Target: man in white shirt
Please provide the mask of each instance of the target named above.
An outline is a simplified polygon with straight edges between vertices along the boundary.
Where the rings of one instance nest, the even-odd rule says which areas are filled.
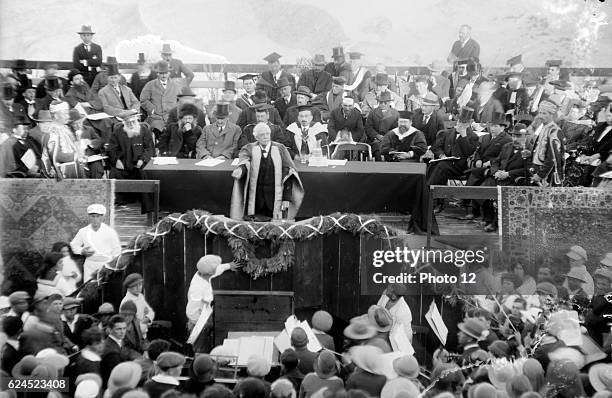
[[[213,292],[211,283],[211,279],[216,277],[228,270],[234,271],[240,267],[232,262],[223,264],[220,256],[215,255],[204,255],[198,262],[196,266],[198,271],[192,278],[188,291],[187,298],[186,313],[188,320],[188,329],[192,332],[187,342],[192,344],[195,352],[209,352],[200,350],[208,344],[206,331],[212,324],[212,319],[210,316],[212,312]]]
[[[84,264],[84,277],[83,282],[85,283],[91,279],[93,273],[98,271],[106,264],[110,262],[121,254],[121,246],[119,237],[116,231],[106,224],[101,221],[106,213],[106,208],[100,204],[92,204],[87,209],[88,216],[90,224],[85,227],[80,229],[70,244],[72,251],[76,254],[80,254],[87,257]]]
[[[394,328],[403,328],[407,338],[412,342],[413,333],[411,325],[412,319],[411,311],[403,296],[407,295],[407,290],[404,284],[389,284],[379,299],[377,305],[388,310],[393,320],[392,333]]]

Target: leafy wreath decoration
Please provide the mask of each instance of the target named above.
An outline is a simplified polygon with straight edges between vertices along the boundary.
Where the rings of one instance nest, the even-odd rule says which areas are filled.
[[[297,222],[282,221],[278,222],[250,222],[231,219],[224,216],[213,215],[204,210],[191,210],[184,213],[173,213],[160,220],[152,230],[132,238],[119,257],[97,274],[98,285],[109,277],[113,272],[122,271],[130,264],[136,253],[146,250],[153,245],[159,244],[163,236],[175,232],[180,232],[183,228],[198,229],[204,234],[213,234],[227,238],[235,260],[244,263],[242,270],[250,275],[253,279],[286,270],[294,264],[295,241],[307,240],[320,236],[345,231],[355,235],[366,234],[389,239],[400,234],[400,230],[382,223],[376,216],[336,213],[325,216],[319,216]],[[272,241],[272,248],[277,250],[271,258],[256,258],[254,241]]]

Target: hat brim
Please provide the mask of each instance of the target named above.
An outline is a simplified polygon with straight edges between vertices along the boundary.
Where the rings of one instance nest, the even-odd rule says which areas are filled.
[[[368,323],[366,326],[366,333],[362,334],[356,333],[355,329],[357,323],[353,322],[346,327],[343,332],[345,337],[354,340],[366,340],[371,338],[377,335],[377,330],[372,326]]]
[[[481,336],[476,336],[473,332],[466,328],[464,323],[462,322],[458,324],[458,329],[467,335],[477,340],[480,339]]]
[[[579,260],[583,259],[583,257],[576,253],[572,251],[570,251],[566,253],[566,256],[570,258],[575,260]]]
[[[375,306],[373,306],[368,309],[368,314],[367,314],[369,322],[370,322],[375,329],[379,332],[389,332],[392,327],[392,323],[388,325],[383,327],[383,326],[378,325],[375,319],[375,310],[376,310]]]
[[[595,391],[607,391],[609,387],[605,385],[605,384],[601,379],[599,375],[608,368],[612,367],[608,364],[601,363],[593,365],[589,368],[588,377],[591,384]]]
[[[565,277],[569,279],[573,279],[581,282],[582,283],[587,283],[587,281],[579,277],[574,276],[567,274],[565,274]]]
[[[77,34],[96,34],[96,32],[89,32],[79,31],[81,32],[77,32]]]
[[[127,362],[132,369],[131,376],[129,382],[118,385],[112,382],[114,380],[110,379],[108,381],[108,389],[117,389],[123,387],[133,387],[137,386],[138,382],[139,382],[142,375],[142,369],[138,363],[132,362]]]

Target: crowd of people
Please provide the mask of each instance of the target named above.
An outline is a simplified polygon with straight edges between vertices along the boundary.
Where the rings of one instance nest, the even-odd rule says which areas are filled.
[[[560,60],[547,61],[545,76],[535,76],[524,68],[520,55],[509,60],[507,72],[491,76],[480,64],[480,47],[465,24],[445,61],[433,61],[426,75],[389,75],[380,63],[373,72],[360,63],[363,54],[334,47],[329,64],[323,55],[314,56],[311,67],[298,75],[283,70],[277,52],[264,57],[270,69],[260,75],[246,74],[225,83],[219,97],[204,106],[189,86],[195,75],[164,43],[160,60],[150,65],[140,53],[137,72],[125,79],[114,56],[103,58],[102,48],[92,42],[94,31],[86,25],[78,32],[83,42],[74,48],[73,67],[65,78],[59,76],[58,65],[45,65],[45,77],[34,87],[23,60],[16,60],[11,74],[2,77],[2,101],[0,105],[0,177],[146,179],[145,166],[156,156],[198,159],[240,159],[232,177],[246,182],[236,219],[246,214],[276,217],[282,212],[297,213],[301,186],[293,161],[304,162],[317,153],[354,160],[372,157],[374,161],[428,163],[427,183],[438,186],[459,179],[470,185],[608,186],[612,167],[612,96],[609,83],[596,78],[579,83],[562,73]],[[217,256],[201,258],[187,294],[188,330],[200,331],[188,349],[169,340],[148,338],[149,327],[155,322],[155,309],[146,302],[142,274],[128,274],[123,282],[124,296],[118,309],[104,302],[95,313],[83,313],[79,291],[121,252],[118,234],[101,221],[107,209],[99,204],[88,207],[89,225],[80,230],[71,243],[57,242],[38,270],[37,286],[13,286],[1,299],[1,395],[23,397],[36,394],[15,391],[8,381],[68,377],[66,392],[51,391],[45,396],[104,397],[310,398],[501,397],[612,397],[610,322],[612,315],[612,253],[606,254],[591,274],[586,266],[586,250],[576,245],[567,252],[567,273],[542,265],[533,277],[519,264],[487,280],[499,294],[461,298],[465,317],[458,327],[456,354],[441,348],[419,360],[396,340],[399,329],[417,349],[421,343],[413,339],[412,316],[405,285],[390,285],[368,313],[350,320],[342,335],[330,335],[335,318],[321,309],[308,322],[322,348],[319,352],[308,351],[309,334],[297,327],[290,333],[291,348],[281,352],[277,363],[254,355],[236,379],[232,366],[236,354],[223,345],[212,348],[206,332],[214,298],[210,280],[228,270],[240,272],[236,263],[222,264]],[[495,231],[498,225],[493,201],[468,201],[468,218],[482,217],[485,231]],[[343,144],[364,144],[364,154],[336,151]],[[258,173],[275,184],[260,184]]]

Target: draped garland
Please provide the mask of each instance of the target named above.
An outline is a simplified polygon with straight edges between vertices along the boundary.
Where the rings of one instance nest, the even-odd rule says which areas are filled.
[[[251,222],[234,220],[223,216],[214,215],[202,210],[193,210],[182,213],[173,213],[159,221],[152,230],[132,238],[120,256],[97,275],[97,281],[104,280],[111,272],[124,270],[136,254],[160,242],[163,236],[173,232],[180,232],[184,228],[200,230],[205,235],[212,234],[227,238],[235,261],[243,264],[243,271],[248,273],[253,279],[286,270],[293,265],[295,242],[344,231],[355,235],[367,234],[388,239],[399,234],[398,230],[384,224],[375,216],[337,213],[325,216],[319,216],[297,222],[280,221],[276,222]],[[271,241],[272,256],[268,258],[257,258],[254,246],[262,241]]]

